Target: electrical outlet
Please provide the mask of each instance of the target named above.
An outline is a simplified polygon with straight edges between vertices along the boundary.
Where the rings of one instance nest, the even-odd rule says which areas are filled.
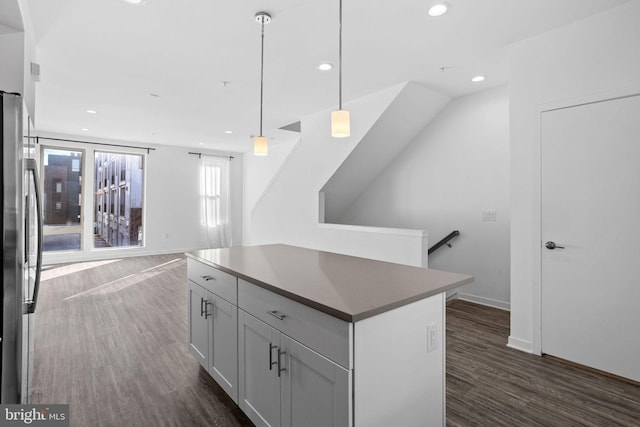
[[[497,221],[497,214],[496,210],[482,210],[482,221]]]
[[[436,323],[432,323],[427,325],[427,352],[432,352],[438,348],[438,327]]]

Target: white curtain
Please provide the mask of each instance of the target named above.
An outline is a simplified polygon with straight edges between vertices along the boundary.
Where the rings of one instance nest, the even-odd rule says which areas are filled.
[[[229,167],[230,159],[227,159],[203,156],[200,161],[200,189],[201,211],[201,224],[203,228],[209,248],[229,247],[231,244],[231,236],[229,206]]]

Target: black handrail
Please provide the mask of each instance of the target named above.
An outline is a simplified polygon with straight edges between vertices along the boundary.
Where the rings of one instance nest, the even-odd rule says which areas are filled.
[[[428,254],[430,255],[438,249],[446,244],[447,246],[451,247],[451,245],[449,241],[456,237],[460,235],[460,232],[457,230],[452,231],[452,232],[428,249]]]

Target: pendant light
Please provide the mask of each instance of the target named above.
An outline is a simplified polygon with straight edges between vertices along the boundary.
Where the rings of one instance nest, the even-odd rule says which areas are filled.
[[[350,112],[342,109],[342,0],[339,0],[339,108],[331,113],[331,136],[338,138],[346,137],[350,136]]]
[[[261,24],[261,60],[260,83],[260,134],[254,138],[254,155],[259,156],[266,156],[268,153],[268,139],[263,134],[263,94],[264,56],[264,26],[271,22],[271,16],[265,12],[258,12],[254,15],[257,23]]]

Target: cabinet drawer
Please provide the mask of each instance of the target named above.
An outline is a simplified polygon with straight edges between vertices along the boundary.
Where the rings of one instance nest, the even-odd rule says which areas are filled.
[[[350,324],[344,321],[245,281],[238,278],[238,307],[307,346],[345,368],[350,369]]]
[[[206,289],[232,303],[237,305],[237,278],[229,274],[195,260],[187,258],[188,270],[188,278]]]

